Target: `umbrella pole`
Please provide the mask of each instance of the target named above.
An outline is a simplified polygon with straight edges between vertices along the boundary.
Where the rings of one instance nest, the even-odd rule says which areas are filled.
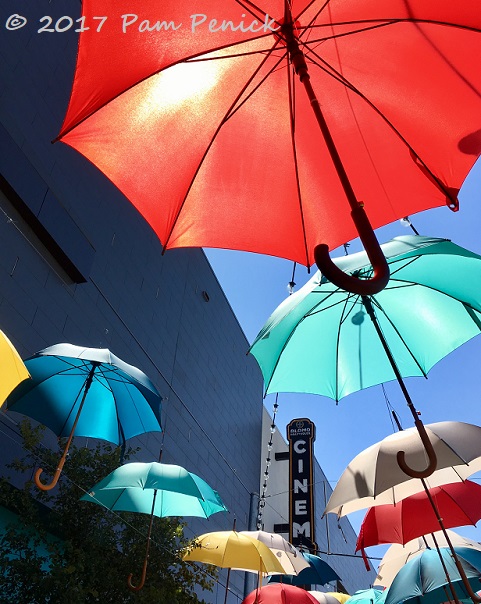
[[[227,602],[228,592],[230,577],[230,575],[231,570],[229,567],[228,570],[226,582],[226,587],[224,600],[224,604],[228,603]]]
[[[407,403],[409,409],[414,419],[414,423],[426,451],[428,458],[428,465],[425,469],[420,471],[414,470],[407,465],[404,451],[398,451],[397,456],[397,460],[398,464],[405,474],[414,478],[418,478],[423,479],[429,476],[436,470],[437,464],[437,458],[432,444],[428,436],[423,423],[420,419],[405,385],[400,372],[381,329],[374,311],[371,300],[368,296],[362,295],[362,302],[372,322],[384,349]]]
[[[152,508],[151,512],[149,525],[147,537],[146,549],[141,576],[140,582],[137,586],[133,585],[132,581],[133,573],[130,573],[127,579],[128,586],[130,590],[136,592],[140,591],[143,587],[145,583],[149,554],[154,515],[155,506],[157,493],[157,489],[154,489]]]
[[[98,362],[92,360],[92,366],[84,384],[84,392],[69,436],[62,455],[59,461],[51,483],[47,484],[43,484],[40,480],[40,476],[43,472],[43,468],[38,468],[34,477],[35,483],[38,488],[45,491],[53,489],[57,484],[65,462],[67,457],[68,451],[72,441],[77,424],[78,423],[83,406],[90,387],[93,380],[95,370],[99,364]]]
[[[448,545],[455,564],[465,588],[469,596],[474,603],[477,604],[481,603],[481,597],[477,596],[471,586],[459,559],[445,527],[441,516],[434,500],[424,479],[422,479],[422,483],[427,496]],[[454,595],[454,588],[450,585],[452,590]]]
[[[445,562],[441,554],[435,535],[431,534],[436,549],[448,583],[453,599],[456,604],[460,604],[456,593],[447,569]],[[450,599],[448,594],[448,590],[445,589],[446,595],[448,600],[452,600]],[[426,489],[426,484],[424,480],[422,480],[423,485]]]
[[[369,279],[362,279],[346,274],[333,263],[329,255],[329,247],[325,244],[317,245],[314,251],[315,261],[320,271],[335,285],[349,292],[361,295],[371,295],[379,292],[387,285],[390,274],[389,266],[382,252],[378,241],[364,209],[364,204],[358,201],[330,132],[319,103],[311,83],[306,60],[294,31],[295,27],[289,7],[288,0],[285,0],[285,14],[280,30],[284,37],[290,59],[299,78],[305,89],[337,173],[351,209],[351,216],[366,252],[373,267],[373,276]]]

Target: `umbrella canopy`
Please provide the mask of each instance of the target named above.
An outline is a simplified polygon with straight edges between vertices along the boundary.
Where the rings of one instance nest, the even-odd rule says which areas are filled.
[[[387,592],[379,589],[372,588],[368,589],[356,591],[347,601],[346,599],[346,604],[379,604],[383,603]]]
[[[458,191],[481,149],[479,130],[481,75],[475,62],[481,51],[481,14],[470,0],[411,0],[408,4],[394,0],[372,0],[368,3],[271,0],[245,6],[233,0],[165,1],[161,9],[167,20],[159,21],[157,0],[146,0],[142,6],[142,21],[112,0],[82,2],[82,18],[92,26],[81,29],[73,91],[59,139],[82,153],[113,181],[149,222],[166,248],[193,246],[222,247],[282,256],[310,266],[316,245],[322,243],[334,248],[357,235],[350,213],[365,209],[374,228],[426,208],[447,204],[456,208]],[[107,26],[93,26],[97,14],[107,15]],[[222,22],[210,16],[222,14]]]
[[[338,481],[329,499],[324,513],[332,512],[342,516],[364,508],[397,502],[424,489],[423,482],[416,478],[411,478],[402,471],[397,462],[398,450],[404,450],[411,467],[422,467],[425,463],[425,452],[417,431],[412,428],[391,435],[361,452],[350,462]],[[425,425],[425,429],[436,453],[438,468],[425,482],[428,488],[464,480],[481,469],[481,427],[461,422],[449,421]]]
[[[340,289],[324,278],[318,271],[306,285],[286,299],[274,312],[259,333],[250,350],[257,360],[263,373],[267,392],[302,392],[324,395],[337,401],[353,392],[395,379],[396,375],[373,323],[367,315],[365,299]],[[471,338],[479,334],[481,326],[481,257],[447,240],[413,235],[398,237],[381,246],[391,270],[391,277],[385,289],[368,300],[402,377],[423,376],[441,359]],[[347,273],[371,274],[372,268],[365,253],[361,252],[334,261]]]
[[[25,361],[32,378],[20,386],[6,401],[7,409],[22,413],[47,426],[59,437],[68,436],[72,428],[87,378],[93,369],[93,378],[75,430],[75,435],[102,439],[117,444],[142,433],[161,430],[160,425],[161,397],[150,379],[139,369],[124,362],[107,349],[87,348],[66,343],[55,345],[40,351]]]
[[[410,604],[420,603],[427,604],[439,604],[450,599],[447,588],[448,582],[437,551],[433,550],[426,550],[409,562],[398,572],[387,592],[383,603],[388,604],[399,604],[403,602]],[[468,548],[462,548],[456,547],[457,556],[473,590],[479,590],[481,586],[481,551]],[[464,599],[468,597],[450,551],[446,548],[442,548],[438,551],[442,557],[453,586],[459,599]]]
[[[23,382],[6,400],[7,409],[24,414],[47,426],[59,437],[68,436],[67,444],[51,484],[47,487],[38,481],[41,470],[37,471],[36,482],[39,488],[53,488],[61,472],[73,435],[103,439],[116,444],[124,443],[126,439],[151,431],[161,432],[160,419],[161,397],[150,379],[139,369],[122,361],[107,349],[87,348],[65,343],[61,343],[40,351],[24,362],[33,379]]]
[[[361,550],[369,546],[387,543],[405,543],[423,535],[439,530],[439,525],[437,517],[430,502],[429,497],[433,499],[440,514],[445,528],[449,528],[467,525],[474,525],[481,517],[481,485],[468,480],[429,489],[429,495],[425,492],[416,493],[394,504],[380,505],[369,509],[361,525],[356,545],[356,551]]]
[[[2,406],[8,395],[22,382],[30,377],[29,373],[19,354],[9,339],[4,332],[0,330],[0,406]]]
[[[314,590],[310,590],[307,592],[316,599],[319,604],[342,604],[350,598],[347,594],[336,594],[339,595],[346,596],[346,598],[341,600],[342,599],[337,598],[335,594],[331,592],[322,592]]]
[[[310,593],[300,588],[291,585],[281,584],[274,584],[264,586],[250,593],[242,602],[242,604],[316,604],[319,602]]]
[[[340,580],[339,576],[330,565],[317,555],[311,554],[306,552],[302,552],[302,557],[307,561],[308,566],[295,575],[290,574],[279,576],[274,575],[269,578],[269,583],[274,582],[279,582],[286,583],[297,586],[312,585],[323,585],[335,580]]]
[[[260,530],[254,531],[240,531],[240,534],[249,536],[260,541],[269,547],[275,554],[278,558],[286,574],[292,574],[296,575],[304,569],[309,568],[309,563],[301,552],[289,542],[280,535]]]
[[[159,517],[174,516],[193,516],[206,518],[217,512],[227,511],[217,492],[210,487],[203,479],[179,466],[154,462],[150,463],[141,463],[135,462],[123,465],[112,472],[92,488],[89,493],[82,496],[81,500],[96,503],[115,511],[125,511],[152,514]]]
[[[434,539],[439,547],[445,547],[447,543],[445,538],[443,532],[438,530],[431,535],[427,535],[413,540],[404,545],[398,544],[394,544],[389,547],[379,564],[378,574],[374,582],[375,585],[381,585],[385,587],[389,587],[400,569],[410,560],[419,555],[426,549],[435,549]],[[450,530],[446,531],[451,542],[456,547],[467,547],[477,549],[481,551],[481,545],[477,542],[469,539],[458,534]]]
[[[275,553],[260,541],[235,531],[220,531],[203,534],[195,539],[197,545],[183,555],[183,559],[187,561],[195,561],[210,564],[224,568],[267,574],[284,572],[282,565]]]

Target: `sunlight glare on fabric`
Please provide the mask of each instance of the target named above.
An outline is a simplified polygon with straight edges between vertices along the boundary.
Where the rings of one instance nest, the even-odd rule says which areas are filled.
[[[151,119],[153,113],[163,112],[167,113],[172,110],[178,109],[187,100],[190,106],[194,105],[203,101],[205,96],[218,82],[222,71],[216,61],[198,61],[198,62],[186,63],[175,65],[150,78],[145,84],[145,95],[142,103],[138,108],[137,119]]]

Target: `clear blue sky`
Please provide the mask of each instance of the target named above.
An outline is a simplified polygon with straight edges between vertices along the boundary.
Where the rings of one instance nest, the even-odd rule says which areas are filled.
[[[301,394],[297,395],[280,394],[277,421],[280,431],[285,435],[285,427],[294,417],[308,417],[317,425],[315,454],[333,487],[346,466],[356,454],[394,431],[381,386],[376,386],[343,398],[339,404],[325,397]],[[254,254],[222,250],[205,251],[238,319],[250,343],[277,305],[288,295],[287,284],[291,279],[293,262]],[[481,425],[481,337],[478,336],[452,353],[433,368],[427,378],[406,378],[407,387],[424,423],[453,420]],[[477,163],[466,180],[459,195],[461,209],[455,214],[445,207],[410,216],[412,223],[421,235],[446,238],[481,255],[481,162]],[[404,429],[413,426],[412,419],[397,383],[393,382],[384,385],[390,403],[400,417]],[[377,231],[379,242],[383,243],[396,236],[414,233],[398,221]],[[309,279],[306,268],[297,266],[295,278],[297,289]],[[481,529],[471,527],[456,530],[472,539],[481,540]],[[349,516],[355,531],[359,529],[364,511]],[[266,407],[271,413],[275,395],[269,395],[265,400]],[[382,555],[385,549],[371,547],[367,554]],[[349,251],[355,252],[360,249],[358,240],[351,243]],[[334,250],[332,256],[343,255],[344,249]]]

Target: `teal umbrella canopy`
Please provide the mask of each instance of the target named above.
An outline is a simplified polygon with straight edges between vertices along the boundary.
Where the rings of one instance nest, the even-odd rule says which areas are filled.
[[[337,288],[318,272],[301,289],[287,298],[273,313],[258,335],[250,350],[261,367],[267,392],[299,392],[324,395],[337,401],[353,392],[395,379],[395,375],[366,309],[365,298]],[[481,327],[481,257],[447,240],[412,235],[399,237],[381,246],[389,265],[391,276],[386,289],[368,298],[402,377],[425,376],[435,364],[459,346],[480,333]],[[336,259],[336,264],[345,272],[367,278],[372,274],[372,268],[364,252]]]
[[[357,591],[347,600],[345,604],[384,604],[384,602],[387,592],[379,589],[371,588],[369,589],[361,590]]]
[[[403,602],[407,604],[438,604],[450,600],[448,582],[437,550],[427,549],[421,554],[408,562],[401,568],[387,591],[383,604],[399,604]],[[456,547],[455,551],[473,591],[481,590],[481,551],[469,548]],[[439,552],[443,559],[452,584],[459,600],[464,600],[469,597],[462,582],[449,548],[440,548]]]
[[[81,500],[99,504],[111,510],[152,514],[158,517],[177,516],[191,516],[207,518],[216,512],[228,511],[217,492],[198,476],[177,465],[165,464],[156,462],[148,463],[133,462],[119,467],[94,486],[89,493],[84,495]]]
[[[87,380],[91,375],[91,380],[75,430],[75,435],[102,439],[117,444],[122,444],[125,440],[146,432],[160,431],[161,396],[149,378],[139,369],[124,362],[107,349],[86,348],[69,344],[58,344],[40,351],[25,362],[32,379],[20,384],[7,399],[6,408],[26,415],[49,428],[59,437],[68,436],[71,432],[86,389]]]

